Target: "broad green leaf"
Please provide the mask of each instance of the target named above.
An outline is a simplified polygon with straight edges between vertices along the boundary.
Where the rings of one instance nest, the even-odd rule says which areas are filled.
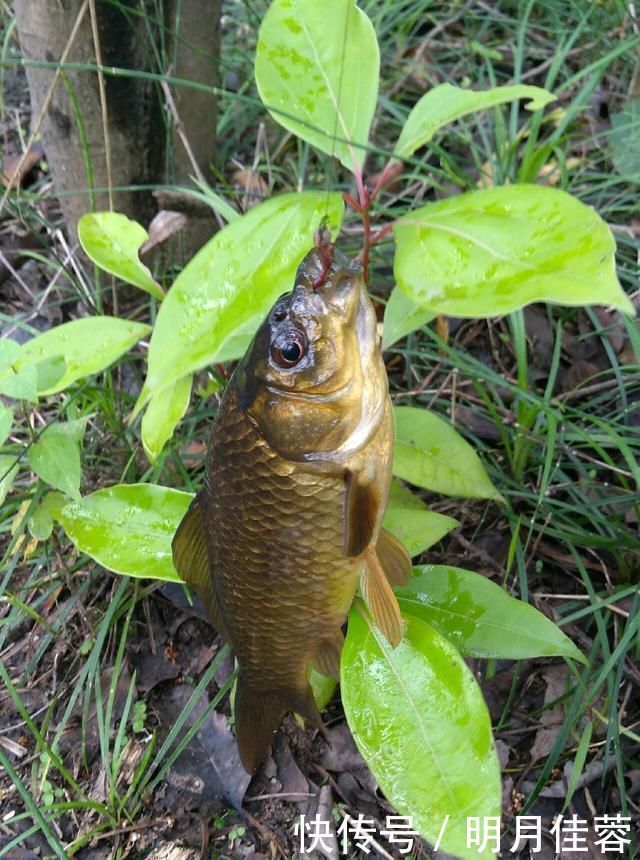
[[[437,315],[431,310],[415,303],[396,286],[391,293],[385,309],[382,340],[382,348],[387,349],[393,344],[416,329],[424,325]]]
[[[16,370],[12,367],[5,371],[0,378],[0,394],[16,399],[23,400],[33,403],[37,403],[37,374],[35,366],[25,366]]]
[[[454,567],[438,565],[424,565],[414,568],[414,577],[408,584],[396,590],[403,614],[411,614],[424,620],[449,639],[463,655],[487,658],[518,659],[557,655],[585,662],[583,655],[563,632],[551,621],[531,605],[510,596],[504,589],[477,573]]]
[[[298,264],[313,245],[313,234],[326,212],[333,232],[339,229],[344,207],[340,194],[320,192],[303,192],[276,196],[253,208],[217,233],[198,253],[180,273],[159,310],[149,349],[147,379],[134,411],[134,417],[146,404],[152,395],[184,376],[229,356],[229,343],[237,343],[236,333],[245,329],[248,320],[254,320],[256,329],[278,296],[292,288]]]
[[[2,446],[9,436],[13,422],[14,413],[12,408],[0,402],[0,446]]]
[[[0,455],[0,505],[3,504],[7,495],[12,488],[19,465],[16,456],[10,455]]]
[[[394,407],[395,427],[395,441],[393,467],[394,475],[415,485],[446,495],[470,498],[503,499],[489,479],[481,462],[474,450],[445,420],[422,408],[406,407]]]
[[[565,192],[548,187],[522,184],[506,186],[467,193],[421,207],[396,221],[393,228],[397,246],[394,267],[396,282],[412,300],[438,313],[464,317],[493,316],[505,314],[532,302],[549,301],[564,305],[605,304],[633,315],[633,305],[620,287],[615,270],[615,241],[608,227],[595,211]]]
[[[188,374],[160,391],[151,398],[147,410],[143,416],[141,426],[141,437],[145,454],[151,463],[155,463],[166,443],[171,437],[176,426],[185,413],[190,400],[192,381],[192,376]]]
[[[39,541],[43,541],[48,540],[52,532],[54,523],[50,512],[44,502],[41,502],[35,509],[31,515],[28,525],[29,531],[34,538]]]
[[[318,710],[322,711],[330,701],[337,686],[337,682],[335,678],[326,676],[319,673],[312,667],[309,676],[309,681]]]
[[[46,428],[39,437],[28,449],[27,456],[29,464],[37,476],[54,488],[78,500],[80,499],[79,489],[81,477],[80,451],[78,443],[71,432],[61,424],[55,424]]]
[[[139,257],[139,249],[148,239],[148,233],[140,224],[121,213],[111,212],[99,212],[83,214],[78,223],[78,237],[85,252],[98,266],[106,271],[162,300],[165,294],[161,286],[156,282],[147,266],[142,263]]]
[[[6,370],[10,369],[11,365],[14,364],[20,355],[20,345],[11,338],[6,337],[4,338],[0,338],[0,379]]]
[[[336,156],[347,169],[361,174],[371,124],[377,103],[380,62],[378,44],[372,23],[353,0],[273,0],[260,26],[255,65],[255,76],[260,98],[276,121],[285,128],[327,154]]]
[[[493,856],[489,850],[482,854],[466,845],[467,817],[499,816],[501,805],[500,769],[491,731],[489,715],[479,685],[452,644],[419,618],[406,617],[405,637],[396,649],[391,648],[377,628],[355,606],[350,613],[347,636],[341,662],[341,693],[345,713],[356,744],[385,795],[401,815],[413,816],[413,827],[431,843],[435,843],[448,816],[439,848],[462,858]]]
[[[151,330],[150,326],[143,324],[108,316],[96,316],[79,319],[62,324],[26,342],[21,348],[19,360],[20,365],[37,364],[46,359],[63,356],[66,365],[64,375],[51,386],[38,391],[39,395],[49,395],[63,390],[80,378],[103,371],[146,334]]]
[[[62,379],[66,371],[66,363],[63,355],[49,357],[36,364],[37,383],[37,391],[45,391],[54,388],[58,382]]]
[[[190,493],[150,484],[117,485],[96,491],[76,502],[49,504],[49,509],[78,549],[114,573],[181,582],[172,564],[171,543],[173,536],[193,497]]]
[[[459,524],[455,519],[430,511],[399,507],[390,504],[386,511],[382,525],[398,538],[412,557],[417,556],[435,543]]]
[[[428,506],[419,496],[414,493],[397,479],[393,478],[391,483],[388,501],[388,505],[403,508],[409,508],[415,510],[427,510]]]
[[[553,94],[541,88],[521,84],[496,87],[490,90],[478,91],[460,88],[444,82],[430,90],[415,104],[408,117],[394,150],[394,154],[401,158],[408,158],[419,148],[429,142],[440,128],[470,113],[520,99],[527,99],[526,108],[531,111],[542,109],[556,98]]]

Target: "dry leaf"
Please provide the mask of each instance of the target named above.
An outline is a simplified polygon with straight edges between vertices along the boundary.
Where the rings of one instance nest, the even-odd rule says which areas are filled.
[[[30,148],[21,166],[19,165],[24,155],[12,156],[5,160],[2,173],[0,179],[5,186],[12,182],[18,187],[22,182],[44,156],[44,150],[41,142],[34,142]],[[19,167],[20,171],[19,176],[15,177]]]
[[[186,227],[188,223],[188,218],[184,213],[176,211],[163,209],[156,214],[149,225],[149,237],[140,249],[139,254],[141,256],[147,253],[158,245],[163,243],[178,232]]]

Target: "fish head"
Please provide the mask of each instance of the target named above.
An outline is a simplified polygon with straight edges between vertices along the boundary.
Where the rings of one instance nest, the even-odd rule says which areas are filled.
[[[388,389],[387,377],[380,351],[376,317],[363,279],[360,265],[325,240],[317,242],[299,266],[293,290],[277,300],[238,367],[234,379],[241,406],[253,420],[268,443],[280,456],[293,460],[341,460],[362,449],[382,420]]]

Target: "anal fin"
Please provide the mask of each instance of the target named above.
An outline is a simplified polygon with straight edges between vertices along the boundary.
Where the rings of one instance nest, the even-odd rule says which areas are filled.
[[[395,647],[400,643],[403,633],[403,624],[398,603],[374,550],[370,549],[365,553],[364,558],[366,565],[361,577],[361,589],[363,598],[377,625],[390,644]]]
[[[191,586],[203,603],[217,632],[223,633],[223,627],[215,596],[204,527],[203,516],[198,494],[193,500],[187,512],[180,523],[172,541],[173,564],[180,577]]]
[[[344,644],[344,637],[341,630],[338,630],[333,638],[322,641],[313,660],[313,665],[317,672],[328,677],[333,677],[338,681],[340,678],[340,659],[342,648]]]
[[[376,554],[387,579],[391,585],[407,585],[412,575],[412,562],[402,543],[386,529],[382,528],[376,544]]]

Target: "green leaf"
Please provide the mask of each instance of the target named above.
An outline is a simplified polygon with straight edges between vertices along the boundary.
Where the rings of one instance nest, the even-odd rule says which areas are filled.
[[[4,503],[6,497],[13,485],[19,466],[16,456],[12,455],[0,455],[0,506]]]
[[[39,437],[28,449],[27,456],[29,464],[37,476],[55,489],[59,490],[75,499],[80,499],[79,489],[81,477],[81,469],[79,445],[72,432],[61,424],[55,424],[46,428]]]
[[[23,400],[33,403],[37,402],[37,374],[35,366],[25,366],[17,370],[12,367],[5,371],[3,375],[0,379],[0,394],[16,399]]]
[[[36,368],[20,368],[21,346],[9,338],[2,338],[0,342],[0,394],[17,399],[26,400],[33,403],[37,402],[36,383]]]
[[[339,229],[344,207],[340,194],[320,192],[303,192],[276,196],[260,204],[218,232],[198,253],[180,273],[159,310],[149,348],[147,380],[134,410],[134,417],[153,395],[182,377],[229,356],[229,342],[237,342],[237,330],[245,331],[250,319],[255,330],[279,295],[292,288],[297,267],[313,243],[313,233],[326,212],[334,232]]]
[[[525,85],[513,85],[497,87],[489,90],[481,91],[460,88],[444,82],[430,90],[415,104],[408,117],[394,150],[394,154],[401,158],[408,158],[419,148],[429,142],[438,130],[450,123],[473,112],[520,99],[527,99],[526,108],[531,111],[542,109],[556,98],[553,94],[541,88]]]
[[[396,590],[402,611],[421,618],[450,640],[463,655],[487,658],[520,659],[547,656],[562,656],[585,662],[583,655],[561,630],[533,606],[510,596],[504,589],[479,574],[455,567],[440,565],[424,565],[414,568],[414,577],[408,584]]]
[[[382,635],[356,606],[351,612],[341,664],[341,687],[344,710],[356,744],[385,795],[401,815],[412,815],[414,828],[431,843],[435,843],[448,816],[440,849],[463,858],[490,856],[491,851],[481,854],[466,845],[467,817],[491,817],[500,815],[501,801],[500,769],[491,731],[489,715],[477,682],[454,647],[419,618],[407,617],[405,637],[396,649],[391,648]]]
[[[7,439],[11,431],[14,415],[12,407],[7,406],[0,402],[0,446],[2,446]]]
[[[48,540],[52,532],[54,523],[51,514],[43,500],[35,509],[31,515],[28,525],[29,530],[31,534],[36,540],[41,541]]]
[[[565,305],[605,304],[633,315],[633,306],[618,283],[615,267],[615,242],[609,229],[595,211],[565,192],[548,187],[522,184],[506,186],[467,193],[421,207],[396,221],[393,229],[397,244],[394,267],[396,282],[412,300],[438,313],[464,317],[491,316],[506,314],[531,302],[550,301]]]
[[[49,357],[36,364],[37,384],[37,391],[44,391],[52,389],[64,377],[66,370],[66,363],[63,355]]]
[[[419,496],[415,494],[407,487],[398,480],[393,478],[391,483],[388,501],[388,505],[397,507],[408,508],[415,510],[427,510],[428,506]]]
[[[382,340],[382,348],[387,349],[393,344],[416,329],[421,327],[437,315],[429,309],[415,303],[396,286],[391,293],[385,309]]]
[[[161,301],[165,294],[162,288],[154,279],[147,266],[142,263],[139,257],[139,249],[149,238],[146,230],[137,222],[120,213],[112,212],[85,213],[78,222],[78,237],[85,252],[93,262],[106,271],[154,296]]]
[[[176,426],[186,412],[190,400],[192,381],[192,376],[188,374],[160,391],[152,397],[141,422],[141,437],[145,453],[151,463],[155,463],[166,443],[171,437]]]
[[[38,391],[39,395],[50,395],[65,389],[80,378],[103,371],[146,334],[151,330],[150,326],[143,324],[108,316],[96,316],[75,320],[58,326],[26,342],[21,348],[19,361],[20,365],[38,364],[44,360],[63,355],[66,367],[64,375],[51,386]]]
[[[384,516],[383,526],[399,539],[412,557],[417,556],[435,543],[459,524],[455,519],[430,511],[399,507],[389,504]]]
[[[309,677],[309,681],[318,710],[321,711],[327,706],[332,697],[337,685],[335,678],[326,676],[319,673],[315,669],[311,668]]]
[[[347,169],[361,174],[371,125],[377,102],[380,60],[377,40],[372,23],[352,0],[273,0],[261,24],[255,62],[255,76],[260,98],[276,121],[285,128],[327,154],[336,156]]]
[[[77,548],[111,571],[121,574],[181,582],[172,564],[171,543],[174,534],[192,499],[193,494],[150,484],[114,485],[97,491],[76,502],[49,504],[49,509]]]
[[[393,467],[393,474],[413,484],[445,495],[502,500],[501,496],[488,477],[480,460],[471,446],[445,420],[422,408],[406,407],[394,407],[395,427],[395,441]]]

